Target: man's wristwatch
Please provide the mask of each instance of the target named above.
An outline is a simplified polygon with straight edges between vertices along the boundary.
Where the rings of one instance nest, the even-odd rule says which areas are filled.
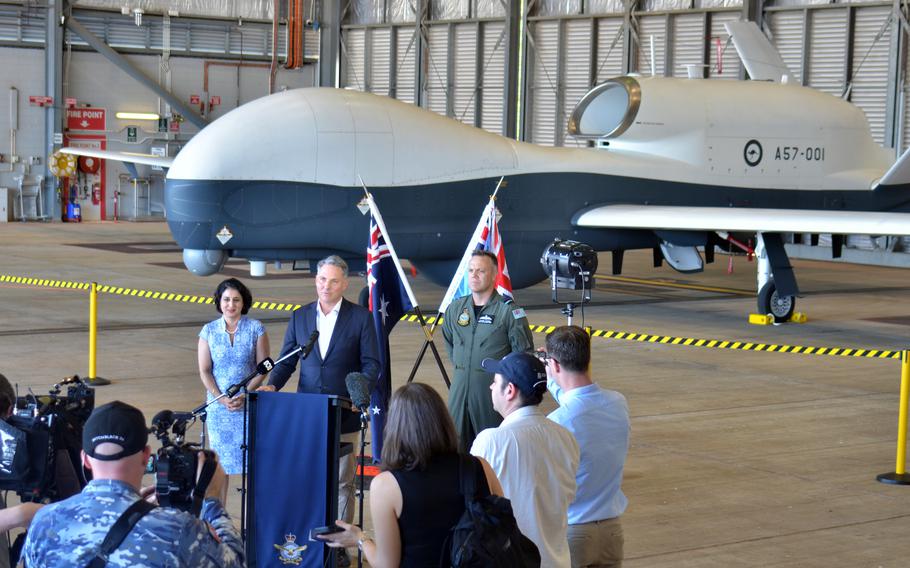
[[[367,541],[372,540],[364,533],[362,533],[361,537],[358,539],[357,544],[358,550],[362,551],[363,553],[364,546]]]

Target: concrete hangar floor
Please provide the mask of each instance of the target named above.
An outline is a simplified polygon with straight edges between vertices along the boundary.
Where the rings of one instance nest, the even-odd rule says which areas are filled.
[[[594,367],[598,383],[626,394],[632,414],[633,434],[623,487],[631,502],[624,518],[627,567],[733,566],[906,566],[910,548],[906,534],[910,512],[910,487],[879,484],[874,476],[895,469],[900,360],[871,357],[808,355],[687,346],[613,338],[595,338]],[[809,324],[777,326],[749,326],[746,315],[754,309],[754,265],[737,256],[732,275],[723,256],[702,275],[689,276],[650,267],[650,253],[627,254],[624,278],[599,278],[593,303],[584,310],[585,323],[596,329],[650,334],[664,337],[712,339],[761,344],[889,350],[908,348],[908,270],[794,260],[804,295],[797,308],[809,315]],[[164,223],[0,224],[1,274],[114,285],[133,289],[207,296],[223,276],[195,277],[185,270]],[[140,406],[148,418],[161,409],[189,410],[203,399],[195,355],[199,327],[217,316],[213,306],[109,294],[100,294],[98,376],[114,379],[113,385],[97,388],[97,404],[118,398]],[[86,291],[0,282],[0,370],[24,392],[42,393],[66,374],[87,374],[89,296]],[[306,273],[283,270],[256,281],[248,276],[246,263],[230,263],[225,273],[245,279],[257,300],[302,304],[314,298],[312,278]],[[402,322],[393,333],[394,387],[405,381],[424,336],[416,325]],[[532,325],[565,323],[545,284],[516,293],[518,302],[527,308]],[[289,312],[253,310],[250,314],[266,323],[275,356],[280,346]],[[413,283],[425,311],[432,312],[444,292],[418,276]],[[446,390],[438,371],[426,360],[416,378]],[[229,509],[239,514],[239,496],[232,491]],[[360,286],[353,282],[348,297],[355,297]],[[198,425],[188,439],[198,440]]]

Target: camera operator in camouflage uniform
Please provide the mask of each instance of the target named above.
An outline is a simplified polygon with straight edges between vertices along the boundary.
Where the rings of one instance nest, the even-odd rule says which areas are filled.
[[[83,435],[82,465],[92,471],[94,478],[81,493],[43,508],[36,515],[30,527],[20,564],[30,568],[54,566],[58,568],[103,565],[97,561],[102,544],[120,517],[128,510],[143,513],[140,485],[151,451],[148,445],[148,430],[141,410],[115,400],[96,409],[85,424]],[[147,510],[129,530],[121,542],[105,559],[107,566],[144,568],[171,567],[237,567],[245,565],[241,539],[224,508],[227,478],[219,464],[207,489],[199,519],[174,508],[155,507]],[[204,461],[200,452],[199,463]]]

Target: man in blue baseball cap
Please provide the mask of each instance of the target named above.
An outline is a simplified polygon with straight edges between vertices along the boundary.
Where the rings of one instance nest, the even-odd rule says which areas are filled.
[[[500,427],[483,430],[474,441],[471,453],[488,461],[502,484],[504,495],[510,500],[520,531],[538,545],[543,567],[570,568],[570,556],[567,538],[567,511],[576,494],[576,474],[580,457],[579,447],[573,435],[564,427],[546,418],[539,406],[547,389],[547,375],[545,366],[536,356],[522,352],[510,354],[499,360],[486,359],[481,363],[484,370],[495,374],[491,389],[493,408],[504,417]]]

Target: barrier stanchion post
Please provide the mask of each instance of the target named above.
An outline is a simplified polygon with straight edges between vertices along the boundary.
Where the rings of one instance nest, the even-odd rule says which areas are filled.
[[[111,384],[110,380],[96,376],[97,366],[97,283],[92,282],[90,287],[89,342],[89,364],[88,377],[85,382],[92,386],[102,386]]]
[[[910,402],[910,350],[903,350],[901,360],[901,377],[899,419],[895,471],[878,475],[877,480],[884,483],[904,485],[910,485],[910,476],[906,472],[906,452],[908,417],[908,402]]]

